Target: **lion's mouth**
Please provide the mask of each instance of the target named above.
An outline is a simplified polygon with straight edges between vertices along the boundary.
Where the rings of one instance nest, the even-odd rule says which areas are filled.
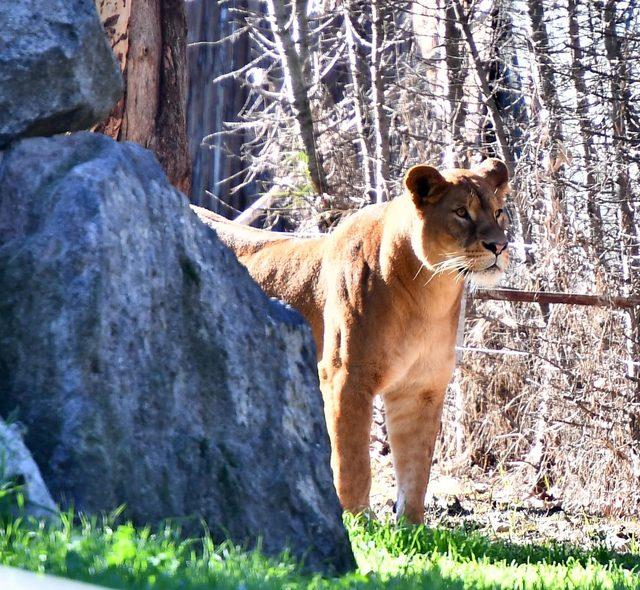
[[[465,276],[500,271],[498,272],[503,272],[503,270],[497,263],[493,263],[493,264],[483,269],[471,269],[467,267],[460,267],[456,270],[461,273]]]
[[[481,270],[470,270],[465,273],[465,277],[467,277],[472,285],[478,287],[492,287],[496,285],[502,277],[504,273],[504,269],[498,265],[497,260],[493,264]]]
[[[496,257],[489,265],[484,268],[473,268],[474,264],[464,263],[455,266],[451,265],[448,269],[454,273],[457,280],[462,279],[467,280],[472,288],[481,287],[490,288],[495,286],[503,276],[505,272],[507,264],[501,258]],[[489,260],[484,263],[487,264]]]
[[[487,267],[483,269],[472,269],[468,267],[459,267],[457,270],[465,276],[478,274],[498,272],[502,273],[505,270],[496,263],[498,262],[494,262],[494,263]]]

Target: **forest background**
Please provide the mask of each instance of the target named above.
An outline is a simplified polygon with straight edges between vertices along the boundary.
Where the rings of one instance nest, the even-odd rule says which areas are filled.
[[[152,0],[132,10],[126,0],[95,0],[127,79],[126,96],[100,130],[120,139],[132,139],[155,150],[173,183],[191,196],[192,202],[259,226],[307,232],[329,231],[343,216],[370,203],[397,196],[404,171],[413,163],[467,167],[487,157],[501,157],[511,169],[513,190],[509,208],[513,261],[505,285],[516,289],[603,295],[598,306],[484,300],[481,293],[469,294],[459,363],[447,397],[436,461],[440,472],[477,478],[496,477],[522,495],[611,515],[636,513],[640,507],[640,251],[640,6],[633,0],[277,0]]]

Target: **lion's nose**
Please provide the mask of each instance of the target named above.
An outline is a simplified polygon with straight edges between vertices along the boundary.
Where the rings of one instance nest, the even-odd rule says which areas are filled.
[[[497,256],[501,254],[506,249],[508,245],[508,241],[492,242],[484,242],[483,240],[482,244],[485,248],[489,250]]]

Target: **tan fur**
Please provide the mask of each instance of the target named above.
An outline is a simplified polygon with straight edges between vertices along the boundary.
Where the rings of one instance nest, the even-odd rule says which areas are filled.
[[[412,522],[423,522],[423,504],[445,391],[453,372],[455,339],[463,288],[462,267],[480,280],[486,275],[493,281],[501,272],[496,268],[482,272],[495,262],[506,268],[507,252],[496,255],[481,245],[483,235],[504,243],[504,220],[495,221],[495,212],[501,205],[508,185],[504,164],[491,159],[475,170],[451,170],[440,173],[427,165],[411,168],[405,179],[406,194],[390,202],[366,207],[342,222],[333,233],[315,238],[299,238],[236,225],[204,209],[194,208],[203,221],[214,228],[269,296],[280,298],[298,309],[311,325],[318,350],[318,368],[332,450],[332,465],[336,488],[343,507],[356,513],[368,507],[371,480],[369,446],[373,398],[378,393],[384,398],[388,431],[398,486],[397,513]],[[477,223],[478,240],[462,245],[460,236]],[[463,203],[472,219],[466,221],[452,211]]]

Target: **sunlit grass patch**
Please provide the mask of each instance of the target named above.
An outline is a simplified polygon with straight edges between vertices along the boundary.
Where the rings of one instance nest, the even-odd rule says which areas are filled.
[[[304,588],[322,590],[332,588],[391,588],[396,589],[423,588],[498,589],[502,588],[569,589],[580,588],[607,589],[640,588],[640,557],[637,552],[620,555],[603,548],[589,551],[566,545],[518,545],[495,541],[466,531],[402,526],[353,517],[345,517],[358,563],[358,571],[336,578],[306,575],[294,560],[286,555],[269,559],[257,551],[246,551],[228,542],[216,545],[206,534],[197,539],[183,539],[177,527],[169,525],[160,529],[137,528],[129,523],[118,524],[118,513],[103,519],[78,518],[66,513],[57,524],[5,517],[0,524],[0,564],[40,571],[112,587],[135,590],[201,590],[215,588],[242,590],[282,588],[293,590]]]

